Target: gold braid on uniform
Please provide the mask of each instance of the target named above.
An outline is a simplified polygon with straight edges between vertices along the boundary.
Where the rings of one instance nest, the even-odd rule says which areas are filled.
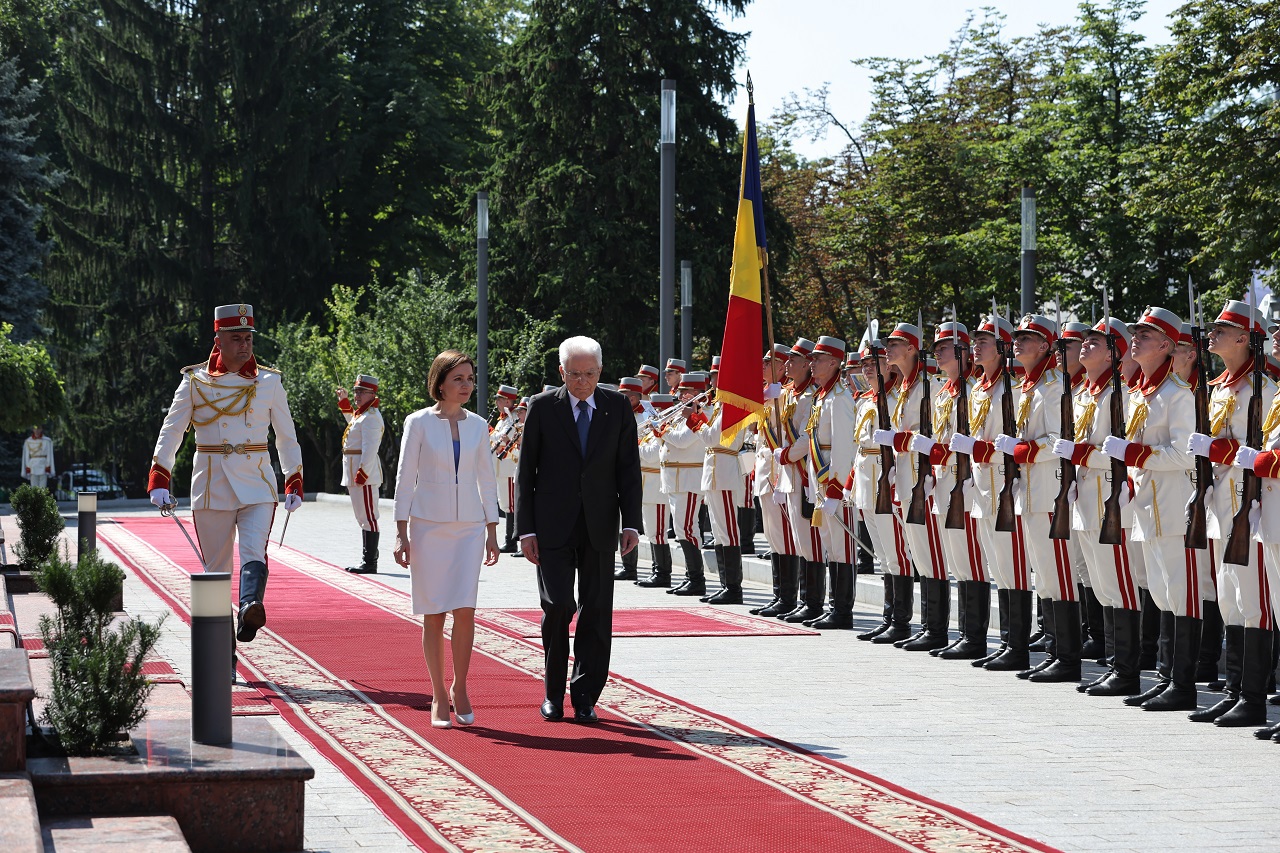
[[[1027,392],[1019,399],[1015,422],[1016,431],[1019,435],[1023,432],[1029,417],[1032,398],[1032,392]]]
[[[1150,405],[1144,401],[1134,405],[1130,413],[1126,428],[1125,434],[1126,440],[1133,441],[1136,435],[1143,429],[1149,413]]]
[[[1267,437],[1280,426],[1280,394],[1277,394],[1273,399],[1268,411],[1263,421],[1262,427],[1263,435]]]
[[[228,390],[227,387],[192,376],[192,389],[200,397],[200,402],[193,405],[192,425],[199,427],[210,424],[222,417],[238,417],[246,412],[256,395],[257,388],[256,384],[239,387],[234,392],[211,400],[201,386],[206,386],[211,389]],[[197,418],[195,413],[206,408],[213,410],[212,416],[202,420]]]
[[[1210,427],[1210,436],[1217,437],[1230,420],[1235,411],[1236,399],[1236,395],[1232,393],[1227,395],[1216,412],[1211,414]]]
[[[900,390],[898,398],[895,404],[891,421],[894,428],[896,429],[902,424],[903,413],[912,389],[911,388]]]
[[[805,432],[812,433],[818,428],[820,413],[824,401],[816,397],[808,420],[806,424]]]
[[[1098,406],[1096,398],[1091,398],[1085,405],[1075,419],[1075,436],[1077,439],[1087,437],[1092,427]]]
[[[944,424],[949,425],[954,401],[949,393],[944,395],[941,401],[935,400],[934,411],[934,429],[939,430],[939,424]]]
[[[869,406],[867,410],[857,424],[853,434],[856,441],[862,441],[864,427],[877,416],[877,409]]]
[[[980,432],[990,411],[991,405],[991,399],[988,395],[983,397],[972,399],[970,405],[970,435],[974,435]]]

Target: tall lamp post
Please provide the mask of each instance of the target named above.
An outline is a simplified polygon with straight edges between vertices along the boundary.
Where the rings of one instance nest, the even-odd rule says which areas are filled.
[[[660,151],[661,161],[660,176],[660,364],[665,365],[674,354],[675,246],[675,106],[676,102],[675,81],[665,79],[661,82]],[[665,375],[661,378],[662,389],[666,389]]]
[[[1036,196],[1035,189],[1031,187],[1022,187],[1021,194],[1021,310],[1023,315],[1035,312],[1036,225]]]
[[[478,191],[477,196],[477,372],[477,388],[476,411],[483,416],[487,416],[486,407],[488,403],[487,385],[488,285],[488,248],[489,224],[488,191]]]
[[[692,261],[688,260],[681,260],[681,357],[687,365],[692,363],[693,309],[693,294]]]

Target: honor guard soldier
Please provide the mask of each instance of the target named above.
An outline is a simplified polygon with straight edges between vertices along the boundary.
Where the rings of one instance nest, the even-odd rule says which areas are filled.
[[[385,426],[379,408],[377,379],[371,375],[359,374],[353,386],[354,407],[344,388],[337,389],[338,406],[347,424],[343,437],[343,472],[341,482],[348,490],[356,520],[362,531],[362,561],[360,565],[346,568],[348,572],[359,574],[377,573],[379,533],[379,488],[383,481],[379,450]]]
[[[784,427],[786,403],[792,384],[785,371],[791,348],[777,342],[763,358],[762,373],[765,408],[757,429],[753,491],[760,504],[763,530],[770,552],[773,600],[762,607],[748,611],[763,616],[785,615],[795,608],[799,569],[795,538],[788,512],[786,493],[779,490],[783,467],[775,458],[774,451],[792,443]]]
[[[642,381],[641,393],[641,405],[646,415],[652,415],[654,411],[650,401],[650,396],[658,391],[660,373],[656,367],[648,364],[642,364],[635,375]]]
[[[664,368],[664,376],[668,387],[675,396],[679,396],[678,391],[680,383],[684,374],[688,372],[688,365],[684,360],[676,358],[669,358]]]
[[[686,579],[680,586],[667,591],[682,596],[705,595],[705,577],[697,521],[704,497],[701,492],[703,460],[706,446],[700,434],[709,422],[694,399],[703,397],[707,387],[706,373],[694,372],[684,375],[677,383],[682,416],[676,415],[676,422],[664,430],[660,466],[662,470],[663,492],[667,495],[676,534],[686,564]]]
[[[1112,492],[1112,460],[1100,448],[1113,431],[1112,404],[1116,390],[1113,364],[1107,339],[1110,334],[1119,361],[1129,351],[1131,335],[1121,320],[1111,317],[1109,327],[1103,319],[1086,336],[1079,355],[1087,378],[1074,398],[1074,441],[1062,437],[1054,445],[1053,454],[1076,465],[1072,517],[1072,536],[1081,546],[1094,593],[1102,606],[1105,637],[1110,638],[1103,655],[1110,660],[1109,669],[1097,680],[1076,689],[1094,696],[1127,696],[1139,692],[1141,644],[1141,584],[1145,582],[1141,547],[1131,540],[1132,514],[1127,481],[1121,488],[1121,542],[1113,544],[1099,543],[1106,503]],[[1120,381],[1120,412],[1127,411],[1129,394],[1126,385]]]
[[[1160,611],[1158,684],[1146,692],[1126,698],[1124,703],[1154,711],[1194,710],[1196,706],[1195,669],[1201,630],[1199,615],[1199,582],[1195,568],[1186,560],[1184,511],[1193,493],[1189,474],[1193,460],[1186,447],[1194,428],[1194,398],[1189,388],[1173,371],[1173,352],[1183,324],[1176,314],[1164,308],[1151,307],[1129,328],[1132,335],[1130,354],[1143,375],[1130,397],[1124,440],[1111,435],[1103,441],[1103,453],[1125,462],[1133,488],[1133,539],[1141,543],[1152,597]]]
[[[499,510],[505,517],[505,540],[500,550],[504,553],[515,553],[518,549],[518,543],[515,537],[515,487],[516,463],[509,451],[515,436],[515,427],[518,421],[514,410],[521,397],[519,390],[513,386],[499,385],[494,401],[498,422],[490,431],[490,446],[495,458],[495,472],[498,489]]]
[[[238,538],[240,563],[237,640],[251,642],[267,619],[263,602],[268,574],[266,546],[278,499],[275,476],[268,453],[268,427],[274,430],[276,448],[284,474],[284,507],[291,513],[303,503],[302,457],[280,372],[257,363],[253,355],[254,316],[250,304],[218,306],[215,310],[215,343],[207,362],[184,368],[154,450],[147,486],[152,503],[162,508],[174,504],[170,494],[171,468],[188,429],[194,427],[196,443],[191,486],[191,505],[206,572],[231,572],[234,544]]]
[[[638,427],[648,418],[642,403],[642,391],[644,383],[640,377],[622,377],[618,384],[618,389],[627,399],[631,406]],[[638,548],[633,548],[621,557],[622,566],[614,574],[614,580],[637,580],[638,558]],[[622,534],[619,530],[620,543]]]
[[[55,476],[55,466],[52,440],[44,435],[43,428],[38,425],[32,428],[31,435],[24,440],[22,453],[21,470],[23,478],[28,480],[31,486],[40,489],[47,488],[48,481]]]
[[[921,468],[932,477],[932,466],[910,447],[911,441],[921,431],[921,402],[932,408],[933,400],[926,397],[927,365],[922,351],[923,332],[917,325],[899,322],[886,340],[887,362],[903,376],[896,402],[891,410],[891,429],[876,429],[873,437],[877,444],[891,448],[894,452],[895,488],[899,506],[910,502]],[[904,516],[903,532],[915,571],[921,576],[922,630],[899,646],[911,651],[928,651],[945,647],[948,643],[950,590],[936,515],[932,511],[932,498],[926,498],[924,515],[918,524]],[[926,496],[931,489],[926,482]]]
[[[812,341],[802,337],[792,346],[787,365],[787,373],[792,385],[784,396],[783,417],[784,446],[774,450],[775,463],[781,466],[776,490],[786,495],[787,513],[793,526],[793,535],[800,557],[797,575],[797,604],[792,610],[778,615],[779,619],[793,623],[821,617],[824,613],[825,581],[823,545],[819,528],[812,521],[813,506],[807,498],[808,483],[807,460],[809,449],[805,428],[811,415],[815,391],[809,358],[815,346]]]
[[[663,448],[662,429],[657,420],[675,404],[675,396],[655,393],[649,396],[654,413],[639,426],[639,449],[643,488],[642,507],[645,531],[650,544],[652,559],[651,571],[648,577],[635,582],[637,586],[649,588],[670,588],[673,564],[670,547],[667,541],[668,517],[668,498],[663,489],[663,471],[662,464]]]
[[[1250,401],[1254,393],[1255,356],[1250,348],[1249,334],[1265,335],[1261,315],[1244,301],[1228,301],[1209,330],[1209,350],[1222,360],[1225,371],[1209,383],[1213,388],[1210,400],[1210,434],[1192,433],[1187,446],[1193,455],[1208,457],[1213,463],[1213,491],[1206,508],[1207,533],[1216,555],[1218,602],[1225,629],[1226,697],[1210,708],[1190,715],[1194,721],[1211,721],[1220,726],[1250,726],[1266,724],[1266,683],[1275,663],[1272,656],[1273,614],[1264,573],[1263,546],[1250,535],[1246,565],[1237,565],[1224,559],[1234,517],[1240,509],[1244,470],[1231,464],[1247,436]],[[1262,367],[1261,412],[1269,411],[1277,387]],[[1262,509],[1246,510],[1254,520]]]
[[[708,423],[699,433],[706,449],[702,467],[701,490],[709,510],[721,590],[701,600],[716,604],[741,604],[743,571],[738,510],[743,502],[744,482],[738,457],[745,439],[745,430],[739,430],[728,446],[721,446],[722,424],[722,405],[718,401],[711,406]],[[713,376],[718,370],[719,357],[713,359]]]
[[[971,513],[978,529],[982,552],[987,560],[987,567],[997,586],[1001,643],[991,655],[973,660],[973,665],[1008,670],[1024,670],[1029,662],[1028,644],[1032,617],[1032,596],[1024,546],[1016,524],[1008,531],[996,530],[996,521],[1001,485],[1005,478],[1005,465],[1014,463],[995,449],[994,440],[1002,431],[1002,410],[1004,401],[1006,364],[1001,349],[1012,346],[1013,326],[1003,318],[992,315],[982,321],[972,336],[972,356],[982,373],[970,397],[969,434],[955,433],[949,443],[950,451],[970,454],[972,461],[973,498]]]

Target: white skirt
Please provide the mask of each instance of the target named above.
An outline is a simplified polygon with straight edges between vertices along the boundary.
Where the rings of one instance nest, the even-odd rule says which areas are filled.
[[[414,614],[435,614],[448,612],[458,608],[476,608],[479,576],[484,556],[486,531],[484,522],[432,522],[411,516],[409,528],[410,568],[413,610]]]

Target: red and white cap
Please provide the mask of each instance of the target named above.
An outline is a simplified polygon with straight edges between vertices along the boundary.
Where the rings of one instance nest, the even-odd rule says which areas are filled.
[[[619,391],[631,391],[637,393],[642,393],[643,387],[643,381],[638,377],[622,377],[618,384]]]
[[[721,356],[713,356],[712,359],[711,369],[710,372],[714,373],[719,371],[721,360]]]
[[[522,397],[518,403],[515,407],[516,410],[524,409],[527,410],[529,403],[529,397]]]
[[[1059,330],[1057,323],[1046,316],[1038,314],[1027,314],[1020,320],[1015,333],[1031,333],[1041,337],[1050,344],[1056,343]]]
[[[1177,340],[1177,343],[1190,345],[1194,344],[1193,327],[1190,323],[1184,322],[1182,325],[1181,332]]]
[[[378,389],[378,379],[372,375],[362,374],[358,374],[354,384],[354,388],[368,390],[376,393]]]
[[[1173,312],[1164,308],[1151,306],[1145,309],[1138,321],[1128,327],[1131,333],[1141,326],[1151,328],[1165,335],[1175,342],[1180,338],[1182,323],[1181,318]]]
[[[649,401],[655,409],[660,410],[670,408],[675,402],[675,397],[670,394],[652,394]]]
[[[1131,334],[1129,328],[1119,319],[1111,316],[1109,328],[1104,320],[1099,320],[1089,332],[1105,336],[1109,330],[1114,335],[1118,357],[1123,358],[1131,343]]]
[[[521,397],[519,390],[514,387],[506,385],[499,385],[498,389],[495,396],[507,399],[513,402],[519,401]]]
[[[214,331],[219,331],[235,329],[255,331],[254,326],[253,307],[247,304],[230,304],[216,307],[214,313]]]
[[[811,357],[823,354],[835,357],[843,361],[846,350],[846,346],[844,341],[831,336],[820,336],[817,343],[814,345]]]
[[[849,351],[846,356],[845,363],[846,367],[857,367],[863,359],[862,353],[857,351]]]
[[[888,336],[890,340],[902,340],[918,349],[922,347],[923,334],[920,328],[914,324],[906,323],[897,323]]]
[[[668,359],[665,369],[666,371],[670,371],[674,370],[683,373],[688,370],[687,362],[682,359],[672,357]]]
[[[815,347],[814,342],[806,338],[800,337],[789,351],[789,355],[794,355],[806,358],[811,355]]]
[[[1264,327],[1262,315],[1256,309],[1252,308],[1245,302],[1237,300],[1229,300],[1224,307],[1214,322],[1215,325],[1226,325],[1246,330],[1263,331]],[[1251,330],[1249,322],[1250,317],[1254,321]]]
[[[1083,340],[1085,336],[1090,330],[1089,325],[1078,321],[1069,321],[1061,324],[1060,335],[1063,340]]]
[[[940,324],[936,327],[935,334],[935,343],[952,342],[957,339],[962,344],[967,345],[971,342],[968,330],[963,324],[952,321],[948,321]]]
[[[637,371],[637,376],[644,378],[646,377],[655,382],[660,378],[660,373],[657,367],[643,363]]]
[[[1000,340],[1006,343],[1012,343],[1013,325],[1003,317],[998,318],[988,315],[979,325],[974,334],[986,334],[996,337],[997,333]]]
[[[708,375],[704,372],[689,372],[682,375],[681,379],[678,386],[678,390],[691,390],[700,392],[706,390],[708,381]]]
[[[767,363],[774,358],[785,361],[792,353],[791,349],[784,344],[778,343],[774,343],[770,351],[765,353],[763,357],[763,362]]]

